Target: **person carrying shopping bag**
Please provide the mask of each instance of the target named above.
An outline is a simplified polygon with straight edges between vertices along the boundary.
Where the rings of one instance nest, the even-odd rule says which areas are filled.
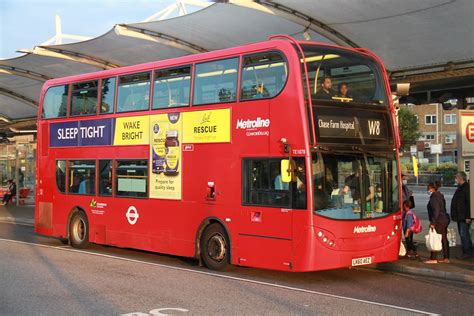
[[[438,234],[442,234],[442,247],[443,259],[436,261],[438,252],[431,252],[431,256],[430,259],[424,262],[428,264],[443,263],[449,263],[449,246],[447,238],[447,229],[450,222],[450,219],[446,211],[446,202],[443,194],[439,190],[440,184],[437,180],[436,182],[428,184],[428,193],[430,197],[427,207],[430,223],[430,229],[434,228]]]

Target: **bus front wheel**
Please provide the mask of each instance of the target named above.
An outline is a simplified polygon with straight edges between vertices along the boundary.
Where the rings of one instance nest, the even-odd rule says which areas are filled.
[[[82,249],[87,247],[89,242],[89,226],[87,216],[81,211],[74,213],[70,222],[69,233],[69,238],[71,245],[75,248]]]
[[[225,231],[223,227],[219,223],[215,223],[208,226],[204,231],[203,235],[201,239],[200,247],[201,251],[201,257],[204,263],[209,269],[216,270],[221,270],[225,269],[228,265],[230,261],[230,249],[229,240]]]

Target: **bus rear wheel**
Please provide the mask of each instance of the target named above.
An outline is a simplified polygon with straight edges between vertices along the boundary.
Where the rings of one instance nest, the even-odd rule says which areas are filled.
[[[84,212],[80,211],[74,214],[71,219],[69,229],[69,239],[72,247],[81,249],[87,247],[89,243],[89,226],[87,217]]]
[[[230,245],[229,240],[225,231],[223,227],[219,223],[215,223],[208,226],[204,231],[201,240],[200,245],[201,253],[201,257],[204,263],[209,269],[214,270],[223,270],[227,267],[230,262]]]

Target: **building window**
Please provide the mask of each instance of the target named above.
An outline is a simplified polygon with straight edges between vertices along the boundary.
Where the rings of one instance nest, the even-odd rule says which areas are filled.
[[[435,140],[435,135],[433,134],[423,134],[421,135],[419,140],[424,141],[428,141]]]
[[[437,122],[436,115],[430,114],[429,115],[425,115],[425,124],[428,125],[435,125]]]
[[[456,124],[457,122],[457,118],[456,114],[445,114],[444,117],[444,124]]]
[[[445,143],[448,144],[453,144],[455,142],[456,138],[456,134],[447,134],[445,137]]]

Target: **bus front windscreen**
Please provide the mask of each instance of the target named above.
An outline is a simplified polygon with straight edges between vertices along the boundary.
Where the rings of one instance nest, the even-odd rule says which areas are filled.
[[[362,54],[341,49],[311,45],[303,45],[303,49],[307,66],[308,76],[313,104],[318,104],[324,102],[339,102],[387,106],[387,95],[381,73],[379,68],[373,59]]]
[[[363,153],[355,154],[329,154],[317,152],[312,154],[312,174],[314,193],[314,214],[335,219],[348,220],[365,219],[383,217],[399,210],[399,191],[397,181],[397,165],[395,157],[390,155],[380,155],[376,156]]]

